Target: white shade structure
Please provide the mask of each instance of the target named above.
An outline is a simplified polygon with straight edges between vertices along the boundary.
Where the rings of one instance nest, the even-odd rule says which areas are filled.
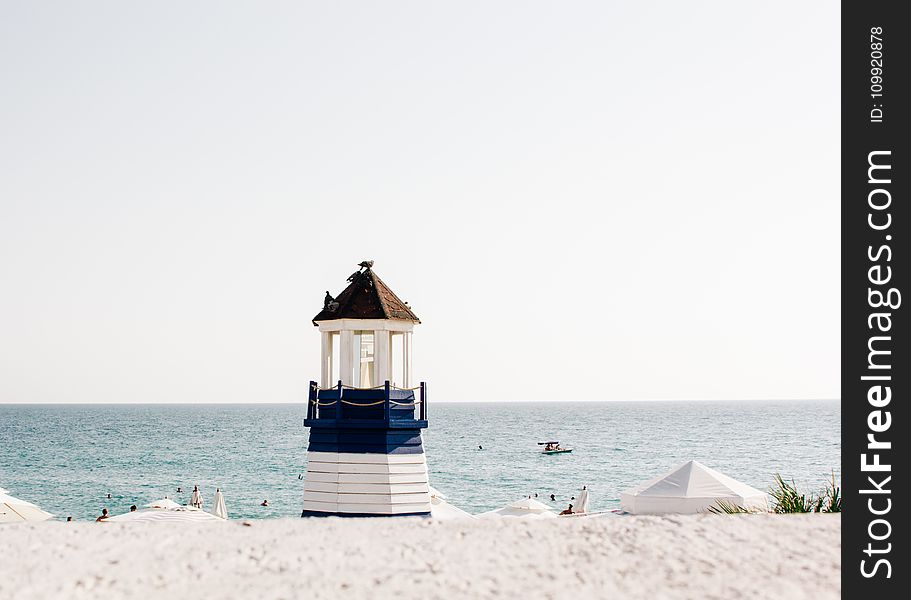
[[[225,520],[195,507],[186,506],[172,509],[149,509],[125,513],[105,519],[101,523],[127,523],[160,522],[192,523],[201,522],[221,522]]]
[[[214,508],[212,512],[215,516],[224,519],[228,519],[228,513],[223,493],[218,488],[215,493],[214,504]]]
[[[630,514],[689,514],[705,512],[722,501],[747,509],[768,511],[768,497],[765,493],[733,479],[696,461],[690,461],[675,468],[669,472],[621,494],[621,508]]]
[[[424,453],[421,431],[427,427],[426,386],[423,381],[412,387],[412,330],[420,321],[406,302],[402,301],[374,272],[372,259],[358,264],[361,269],[348,278],[349,285],[334,298],[327,290],[322,309],[311,321],[321,332],[321,371],[319,383],[311,380],[304,425],[309,431],[302,517],[351,516],[431,516],[431,509],[426,458]]]
[[[523,498],[523,499],[513,502],[501,508],[478,515],[479,518],[494,518],[501,517],[524,518],[556,518],[557,515],[546,505],[539,501],[532,498]]]
[[[431,518],[438,520],[474,519],[475,517],[469,513],[451,504],[444,500],[437,498],[431,498]]]
[[[430,485],[431,509],[431,518],[439,520],[474,519],[475,517],[469,513],[449,503],[445,500],[446,496],[431,486]]]
[[[53,515],[41,509],[36,505],[9,495],[7,490],[0,488],[0,523],[4,523],[45,521],[54,517]]]
[[[144,505],[148,508],[161,509],[170,509],[179,508],[182,506],[168,497]]]
[[[321,333],[321,374],[319,387],[325,389],[335,385],[339,381],[346,386],[366,388],[383,385],[385,381],[403,388],[411,388],[413,379],[412,338],[414,326],[421,322],[406,302],[402,301],[372,269],[372,261],[366,261],[360,265],[364,269],[348,278],[350,284],[335,299],[327,294],[323,310],[312,320]]]

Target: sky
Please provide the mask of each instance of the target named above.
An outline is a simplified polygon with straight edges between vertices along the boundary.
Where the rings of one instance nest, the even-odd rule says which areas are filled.
[[[375,259],[375,271],[423,320],[414,333],[414,369],[433,401],[838,399],[839,395],[839,9],[831,2],[344,2],[0,2],[0,402],[302,402],[310,379],[319,379],[320,336],[310,320],[321,309],[324,292],[339,293],[360,260]]]

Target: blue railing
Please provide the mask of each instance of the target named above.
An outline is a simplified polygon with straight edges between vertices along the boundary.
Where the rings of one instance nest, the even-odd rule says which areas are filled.
[[[307,412],[305,426],[328,425],[344,421],[348,423],[356,422],[368,425],[392,424],[419,421],[426,422],[427,414],[426,391],[426,382],[421,382],[417,388],[397,388],[386,381],[383,386],[372,388],[359,388],[343,385],[341,381],[332,388],[322,389],[312,380],[309,389]]]

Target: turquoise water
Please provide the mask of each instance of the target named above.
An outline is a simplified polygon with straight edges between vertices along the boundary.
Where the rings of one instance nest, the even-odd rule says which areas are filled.
[[[840,462],[840,404],[836,401],[784,402],[674,402],[430,404],[425,443],[432,485],[447,495],[452,503],[471,512],[489,510],[533,492],[546,501],[553,492],[561,509],[584,483],[592,492],[592,509],[617,508],[620,492],[692,458],[760,489],[767,489],[776,471],[811,489],[819,488],[833,469],[838,473]],[[200,486],[208,505],[217,486],[223,489],[232,518],[268,518],[300,515],[306,452],[305,405],[0,405],[0,486],[62,517],[95,518],[105,506],[115,514],[167,495],[185,504],[194,485]],[[576,448],[572,454],[544,456],[535,442],[553,438]],[[258,506],[266,498],[271,506]]]

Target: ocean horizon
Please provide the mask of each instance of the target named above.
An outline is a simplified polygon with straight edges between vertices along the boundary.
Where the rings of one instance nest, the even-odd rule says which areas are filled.
[[[841,437],[840,400],[638,400],[634,401],[430,402],[424,439],[431,484],[446,495],[451,503],[474,514],[496,508],[527,495],[534,495],[558,509],[565,508],[584,484],[591,490],[591,511],[619,508],[619,493],[692,458],[757,488],[767,490],[777,472],[811,492],[821,488],[832,473],[840,479]],[[162,403],[0,404],[0,487],[63,518],[94,519],[104,507],[116,514],[166,496],[186,504],[194,484],[199,486],[209,509],[216,487],[224,492],[232,519],[298,517],[302,507],[308,433],[303,424],[307,406],[302,403]],[[571,454],[543,456],[536,442],[554,439],[574,448]]]

